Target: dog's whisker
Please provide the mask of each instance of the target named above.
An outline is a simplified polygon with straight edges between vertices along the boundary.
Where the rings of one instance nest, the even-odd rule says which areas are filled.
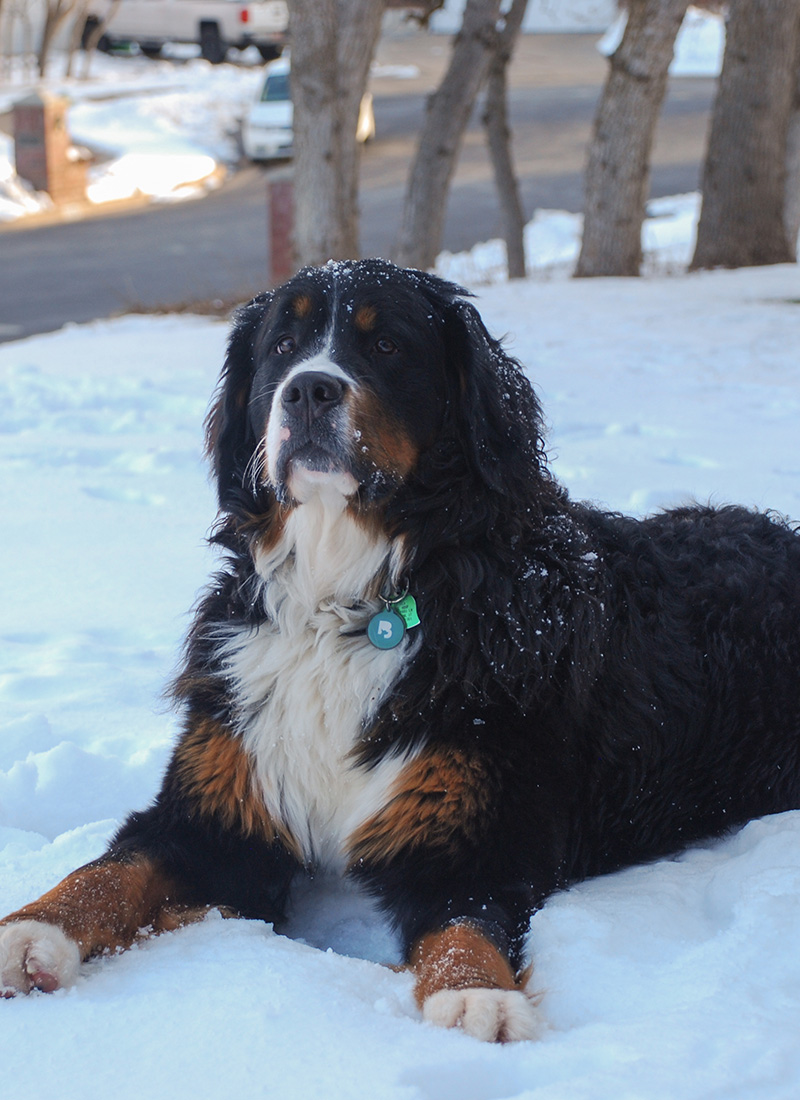
[[[262,477],[266,468],[266,455],[263,446],[256,448],[244,469],[242,477],[242,483],[243,487],[249,487],[253,494],[257,493],[262,483]]]

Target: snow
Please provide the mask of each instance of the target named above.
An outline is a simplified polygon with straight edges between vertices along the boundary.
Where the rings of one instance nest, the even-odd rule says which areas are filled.
[[[707,76],[717,76],[721,70],[725,43],[725,20],[722,14],[689,7],[676,39],[673,58],[669,71],[672,76],[692,77]],[[621,11],[598,43],[598,50],[607,56],[614,52],[621,40],[627,21],[627,13]]]
[[[548,1028],[540,1041],[497,1049],[423,1023],[414,1007],[410,978],[378,964],[398,960],[393,935],[364,900],[329,881],[300,890],[285,936],[262,924],[217,917],[87,965],[73,990],[0,1002],[3,1096],[15,1100],[55,1094],[62,1100],[251,1096],[299,1100],[620,1100],[787,1100],[800,1090],[800,941],[800,811],[753,822],[734,836],[665,861],[586,883],[553,898],[531,921],[530,946]],[[153,797],[177,729],[159,694],[176,661],[191,605],[214,563],[202,539],[214,517],[214,501],[202,458],[202,419],[221,363],[227,326],[215,320],[187,317],[124,317],[0,346],[0,489],[7,525],[0,555],[4,607],[0,637],[0,909],[7,912],[41,893],[71,869],[99,855],[118,820]],[[690,498],[743,502],[800,517],[800,467],[796,427],[800,404],[800,309],[796,266],[637,279],[570,281],[534,254],[535,279],[480,287],[478,303],[488,325],[528,367],[545,403],[553,468],[574,494],[639,514]],[[541,218],[541,239],[559,240],[563,223]]]
[[[239,159],[238,134],[240,120],[256,93],[264,73],[260,56],[254,49],[238,55],[235,63],[214,66],[194,56],[176,56],[172,61],[154,62],[143,57],[118,57],[97,53],[92,59],[89,79],[63,78],[64,58],[56,54],[46,86],[50,92],[69,99],[68,125],[73,142],[90,147],[98,156],[90,171],[88,199],[96,204],[140,195],[160,202],[197,196],[218,185]],[[13,169],[13,143],[7,139],[0,141],[0,219],[10,219],[50,206],[47,197],[10,190],[7,180],[21,188]],[[0,82],[0,114],[38,86],[24,71],[17,71],[7,83]]]
[[[98,156],[90,171],[88,198],[93,204],[142,197],[158,202],[196,197],[217,186],[239,160],[238,127],[263,78],[263,66],[255,47],[235,55],[233,63],[213,66],[196,56],[196,47],[172,47],[172,57],[159,63],[140,56],[115,57],[98,53],[92,57],[88,80],[62,77],[66,61],[62,54],[55,54],[45,88],[69,99],[68,126],[74,142],[93,149]],[[718,73],[724,33],[721,19],[690,8],[677,43],[673,72],[679,76]],[[526,29],[576,29],[587,32],[609,25],[614,0],[530,0]],[[0,222],[51,209],[49,196],[33,193],[13,170],[13,142],[0,132]],[[0,81],[0,115],[40,86],[20,59],[16,59],[6,82]],[[382,75],[414,77],[416,69],[385,66],[374,70]],[[433,18],[458,23],[461,12],[457,2]],[[622,34],[618,20],[599,43],[607,51],[614,46],[613,34]]]
[[[303,885],[283,935],[262,924],[218,917],[87,964],[73,990],[0,1002],[0,1061],[3,1097],[9,1100],[214,1099],[231,1096],[318,1100],[794,1100],[800,1090],[800,810],[757,821],[730,837],[667,860],[586,883],[553,898],[532,920],[529,944],[548,1028],[541,1040],[498,1049],[421,1023],[408,976],[379,965],[398,958],[393,934],[364,899],[332,881]],[[227,326],[210,318],[130,316],[0,345],[0,505],[7,520],[0,552],[0,912],[12,911],[100,853],[120,819],[153,798],[178,728],[160,693],[175,666],[191,607],[215,562],[204,541],[216,509],[202,454],[202,420],[222,362]],[[530,280],[504,283],[502,245],[491,241],[464,255],[439,257],[439,270],[474,288],[485,322],[529,369],[547,411],[552,466],[574,495],[639,515],[692,498],[770,507],[799,519],[800,291],[797,266],[675,276],[691,253],[698,197],[680,196],[651,202],[644,232],[648,278],[569,281],[581,227],[576,215],[540,211],[526,232]],[[117,164],[118,185],[141,189],[143,173],[124,167],[156,148],[186,160],[159,194],[197,177],[195,154],[226,162],[233,105],[249,98],[259,70],[187,60],[170,65],[97,56],[92,82],[68,84],[73,134],[108,150],[106,182]],[[14,179],[6,141],[0,141],[0,218],[37,203]]]
[[[692,193],[687,195],[669,196],[648,201],[646,218],[642,228],[643,274],[684,271],[693,255],[700,208],[700,194]],[[569,274],[573,270],[580,250],[583,216],[569,212],[539,209],[524,229],[524,242],[527,272],[551,277],[554,273]],[[437,256],[436,269],[439,274],[460,284],[472,286],[505,282],[507,274],[507,256],[505,243],[501,238],[479,243],[468,251],[454,254],[446,251]]]
[[[563,32],[594,33],[604,31],[614,20],[617,10],[617,0],[528,0],[523,22],[523,31],[530,33],[552,33]],[[461,25],[466,0],[445,0],[443,7],[432,14],[430,22],[432,30],[437,33],[456,34]],[[508,0],[502,6],[507,10],[510,5]]]

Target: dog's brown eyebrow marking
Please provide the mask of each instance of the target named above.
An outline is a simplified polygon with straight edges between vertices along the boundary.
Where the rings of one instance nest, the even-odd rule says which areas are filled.
[[[305,319],[309,314],[312,307],[312,301],[310,296],[306,294],[301,294],[296,296],[292,302],[292,310],[295,316],[299,319]]]
[[[355,314],[354,319],[356,327],[362,332],[367,333],[371,331],[375,328],[377,321],[377,310],[372,305],[365,305],[358,308]]]

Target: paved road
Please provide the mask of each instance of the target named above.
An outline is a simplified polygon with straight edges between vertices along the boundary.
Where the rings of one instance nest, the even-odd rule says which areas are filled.
[[[248,165],[218,191],[199,201],[126,211],[113,216],[0,232],[0,342],[132,309],[168,308],[212,301],[241,301],[267,286],[266,169]],[[581,36],[524,36],[513,69],[510,101],[516,159],[526,214],[538,208],[582,209],[582,170],[588,136],[606,68],[591,39]],[[378,139],[365,150],[362,171],[362,249],[365,254],[389,255],[403,199],[404,184],[426,98],[448,60],[446,39],[407,35],[385,44],[379,57],[385,68],[374,83]],[[658,134],[652,180],[653,195],[680,193],[697,188],[713,80],[673,81]],[[444,247],[455,252],[499,234],[499,216],[480,123],[476,117],[467,135],[448,205]],[[392,75],[392,67],[413,59],[420,72],[413,80]]]

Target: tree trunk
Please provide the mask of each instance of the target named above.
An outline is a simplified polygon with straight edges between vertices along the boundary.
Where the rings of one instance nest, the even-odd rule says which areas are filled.
[[[505,15],[503,28],[498,34],[488,73],[485,110],[483,119],[503,218],[509,279],[524,278],[526,273],[525,264],[524,233],[525,218],[514,168],[511,147],[511,132],[508,118],[507,101],[508,97],[507,71],[529,0],[513,0],[511,7]]]
[[[424,269],[432,267],[441,246],[449,185],[455,168],[458,151],[478,93],[487,75],[497,32],[500,0],[467,0],[461,29],[455,40],[448,69],[438,89],[428,100],[425,120],[407,187],[400,231],[395,250],[396,261],[402,265]]]
[[[330,259],[356,258],[359,254],[358,215],[358,186],[359,154],[356,133],[359,112],[381,26],[385,0],[289,0],[289,28],[292,45],[292,96],[294,107],[294,163],[295,249],[298,265],[320,264]]]
[[[797,0],[733,0],[728,21],[726,46],[713,114],[702,184],[703,199],[695,252],[690,269],[749,266],[788,262],[795,258],[794,247],[788,240],[784,218],[789,120],[795,92],[798,40],[800,36],[800,5]]]
[[[797,244],[800,233],[800,40],[797,51],[794,100],[789,123],[787,138],[787,169],[784,211],[784,220],[789,247],[795,249],[795,258],[797,254]]]
[[[34,12],[31,5],[17,0],[3,0],[3,24],[0,28],[3,34],[2,51],[5,71],[10,77],[14,70],[12,60],[17,59],[23,80],[35,79],[37,64],[35,55],[36,30],[32,21],[33,14],[39,15],[38,11]],[[16,50],[17,33],[20,40]]]
[[[5,0],[0,0],[0,79],[5,79],[8,69],[8,60],[11,50],[11,40],[12,42],[11,32],[8,33],[8,55],[6,51],[3,33],[6,29],[4,22],[4,12]]]
[[[84,27],[86,19],[89,0],[78,0],[70,32],[69,39],[67,57],[64,74],[65,78],[71,78],[76,53],[80,47]]]
[[[655,130],[666,89],[675,40],[688,6],[688,0],[629,0],[627,25],[620,45],[610,59],[610,68],[594,123],[586,173],[583,241],[575,276],[638,276],[642,258],[641,237],[649,185],[650,158]]]
[[[121,0],[111,0],[110,5],[105,9],[103,17],[97,20],[90,29],[84,26],[85,38],[83,36],[83,62],[81,68],[80,79],[85,81],[89,78],[92,59],[100,45],[106,30],[121,4]]]
[[[39,48],[37,54],[37,64],[40,77],[45,76],[51,48],[56,35],[60,27],[76,6],[77,0],[46,0],[44,18]]]

